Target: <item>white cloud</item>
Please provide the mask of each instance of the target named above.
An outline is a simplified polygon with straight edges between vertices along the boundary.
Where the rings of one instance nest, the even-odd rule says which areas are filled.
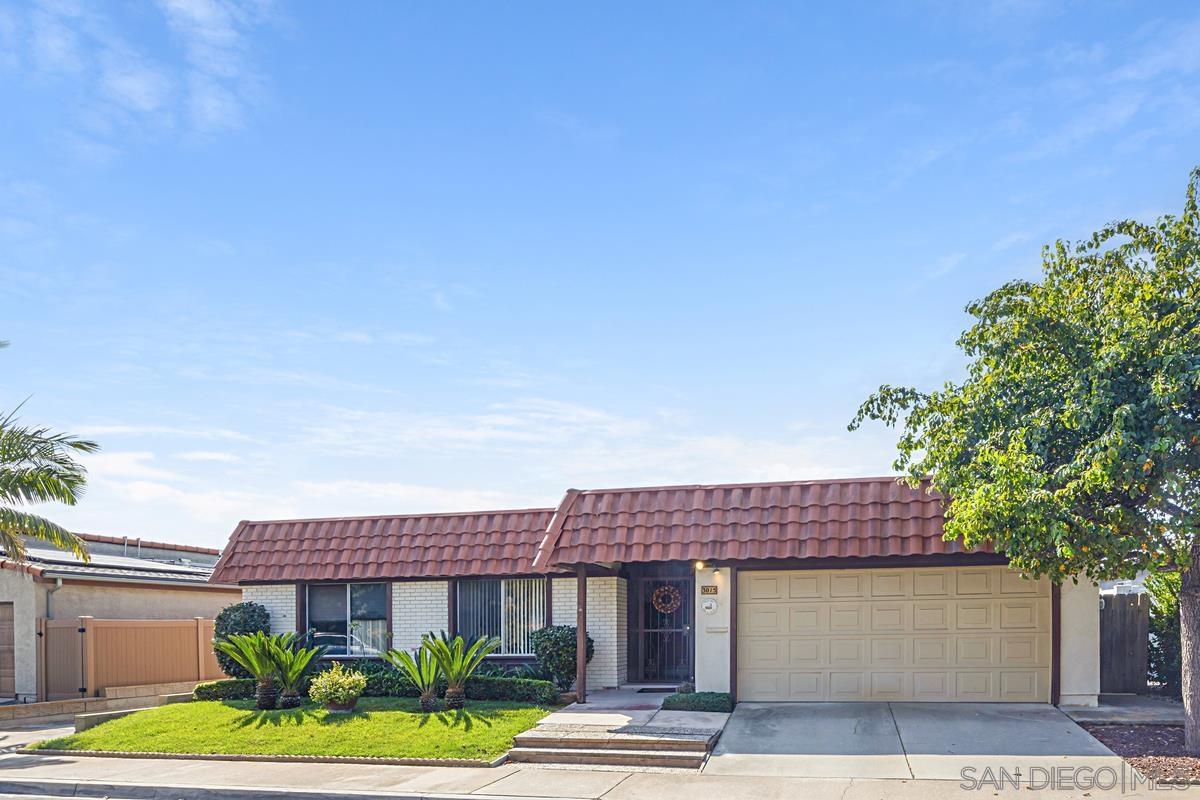
[[[232,463],[240,461],[239,457],[231,453],[218,451],[195,450],[178,453],[175,457],[182,460],[196,462],[215,462]]]
[[[353,515],[371,514],[426,513],[491,510],[510,508],[535,507],[546,502],[546,498],[529,498],[501,491],[436,487],[404,483],[355,480],[336,480],[325,482],[300,481],[295,486],[303,496],[322,501],[319,505],[327,509],[324,513],[342,513],[327,506],[331,498],[343,508],[349,507]]]
[[[159,0],[159,4],[172,30],[183,46],[189,67],[190,112],[195,125],[206,130],[235,127],[241,124],[244,106],[256,90],[257,77],[249,63],[247,33],[265,18],[266,5],[235,2],[231,0]]]
[[[102,452],[84,456],[84,463],[88,470],[90,479],[103,481],[118,478],[141,478],[159,480],[173,480],[179,478],[176,474],[147,463],[155,460],[155,455],[151,452],[138,451],[134,452]]]
[[[73,426],[80,436],[94,437],[132,435],[137,436],[164,436],[205,439],[220,439],[249,442],[258,441],[253,437],[230,429],[197,427],[184,427],[150,424],[98,424]]]

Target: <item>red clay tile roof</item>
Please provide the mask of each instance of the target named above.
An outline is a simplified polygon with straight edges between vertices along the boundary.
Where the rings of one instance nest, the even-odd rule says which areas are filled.
[[[677,560],[722,560],[946,554],[965,552],[959,542],[944,541],[941,496],[897,482],[894,477],[704,486],[694,485],[568,492],[539,551],[536,566],[541,568],[580,563],[619,563]]]
[[[553,513],[553,508],[468,513],[270,521],[242,521],[235,530],[210,580],[215,583],[280,582],[500,575],[527,573]]]

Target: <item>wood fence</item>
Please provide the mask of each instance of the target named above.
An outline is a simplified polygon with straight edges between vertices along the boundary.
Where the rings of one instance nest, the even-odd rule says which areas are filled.
[[[1147,688],[1150,599],[1148,594],[1107,594],[1102,596],[1103,604],[1100,616],[1100,688],[1102,693],[1145,693]]]
[[[210,680],[225,677],[212,651],[214,620],[199,618],[184,620],[105,620],[85,616],[64,620],[38,619],[41,673],[40,692],[42,700],[58,700],[83,697],[98,697],[106,688]]]

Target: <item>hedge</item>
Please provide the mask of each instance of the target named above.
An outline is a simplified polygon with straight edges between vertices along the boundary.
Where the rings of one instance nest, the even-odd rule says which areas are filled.
[[[478,700],[500,700],[535,703],[545,705],[553,704],[557,701],[558,690],[552,682],[543,680],[522,678],[474,676],[466,683],[466,698]]]
[[[193,699],[199,701],[216,701],[254,699],[257,681],[250,678],[230,678],[199,683],[193,690]]]
[[[552,682],[548,681],[524,678],[475,675],[467,683],[466,690],[468,699],[485,700],[502,700],[548,704],[556,703],[558,691]],[[348,660],[342,662],[346,668],[362,672],[367,678],[367,685],[362,696],[391,697],[418,697],[420,692],[405,676],[386,662],[374,660]],[[331,667],[333,662],[324,662],[322,670]],[[438,694],[444,693],[444,686],[440,686]]]
[[[549,705],[557,702],[558,690],[551,681],[510,677],[493,677],[476,675],[469,680],[466,687],[466,696],[470,699],[521,702]],[[382,661],[348,659],[341,662],[345,668],[363,673],[368,679],[362,696],[381,697],[417,697],[420,692],[398,671]],[[199,683],[193,692],[193,700],[230,700],[253,699],[256,687],[254,679],[226,679]],[[329,669],[334,662],[323,662],[319,671]],[[302,693],[307,696],[311,676],[304,686]],[[445,691],[443,685],[439,690],[439,695]]]
[[[719,712],[731,712],[733,708],[733,700],[731,694],[718,692],[696,692],[692,693],[678,693],[669,695],[664,698],[661,708],[665,710]]]

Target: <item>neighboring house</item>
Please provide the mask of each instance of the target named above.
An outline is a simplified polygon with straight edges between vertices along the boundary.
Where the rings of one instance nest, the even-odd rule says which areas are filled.
[[[1004,556],[944,541],[941,500],[888,478],[569,491],[557,508],[450,514],[241,522],[233,533],[211,580],[242,586],[243,598],[268,606],[275,631],[312,631],[340,657],[370,657],[389,647],[414,648],[427,631],[500,636],[500,660],[530,659],[529,633],[547,624],[575,624],[581,605],[596,652],[586,671],[586,688],[610,687],[628,683],[671,684],[693,678],[699,691],[732,691],[745,701],[872,700],[993,701],[1095,704],[1099,687],[1099,616],[1097,587],[1084,581],[1053,588],[1047,580],[1029,581],[1007,568]],[[586,593],[577,593],[579,575],[586,575]]]
[[[65,619],[88,616],[98,619],[172,619],[213,618],[222,608],[241,599],[237,588],[212,583],[208,580],[220,552],[214,549],[122,538],[83,534],[92,559],[87,564],[69,553],[51,548],[42,542],[27,541],[27,563],[19,564],[0,555],[0,700],[32,701],[38,697],[38,619]]]

